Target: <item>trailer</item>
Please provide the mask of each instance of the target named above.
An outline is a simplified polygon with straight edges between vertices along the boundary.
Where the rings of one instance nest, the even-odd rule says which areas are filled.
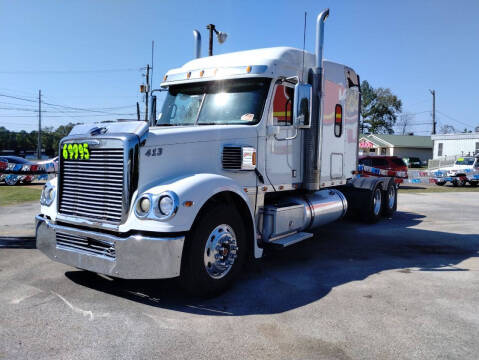
[[[217,294],[227,288],[239,274],[247,260],[261,258],[269,248],[285,248],[312,237],[315,230],[341,218],[349,211],[372,223],[393,215],[397,206],[397,193],[393,177],[362,177],[357,175],[360,102],[360,78],[351,67],[323,59],[324,22],[330,11],[325,9],[317,18],[315,54],[288,47],[266,48],[200,58],[200,40],[197,33],[196,58],[166,73],[161,86],[166,95],[160,114],[149,124],[141,121],[78,125],[60,143],[59,175],[46,184],[41,199],[41,212],[37,217],[36,235],[37,247],[53,260],[79,268],[117,278],[134,279],[180,277],[181,284],[188,292],[201,295]]]

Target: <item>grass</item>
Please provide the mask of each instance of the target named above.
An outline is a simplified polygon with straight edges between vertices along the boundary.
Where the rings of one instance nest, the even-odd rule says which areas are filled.
[[[0,188],[0,206],[13,205],[22,203],[27,202],[32,202],[34,201],[39,202],[43,185],[21,185],[9,186],[1,183]]]
[[[401,185],[399,189],[399,193],[436,193],[459,192],[479,192],[479,187],[472,187],[468,185],[463,187],[454,187],[451,185],[437,186],[439,185],[430,185],[413,184],[409,185]]]

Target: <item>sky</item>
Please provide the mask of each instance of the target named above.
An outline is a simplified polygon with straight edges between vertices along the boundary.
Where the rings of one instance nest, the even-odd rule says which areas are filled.
[[[169,1],[85,0],[81,1],[47,0],[0,0],[0,125],[10,130],[35,130],[38,126],[37,112],[38,90],[42,90],[42,120],[42,126],[54,127],[71,122],[89,122],[136,117],[136,101],[140,102],[143,111],[143,97],[139,92],[139,86],[144,80],[144,67],[152,62],[151,47],[154,40],[153,87],[157,87],[168,69],[179,67],[194,57],[193,29],[200,29],[203,39],[202,56],[207,55],[207,24],[214,23],[219,30],[229,33],[225,44],[214,43],[214,54],[282,45],[303,48],[304,13],[307,12],[306,50],[314,52],[315,18],[322,9],[330,7],[330,17],[326,20],[324,55],[327,59],[348,65],[373,86],[388,88],[402,100],[404,112],[414,114],[410,130],[419,135],[429,135],[432,127],[432,97],[428,89],[435,89],[438,127],[447,123],[460,131],[478,126],[479,93],[476,86],[479,82],[478,62],[479,54],[479,0],[442,1],[401,1],[319,1],[248,1]]]

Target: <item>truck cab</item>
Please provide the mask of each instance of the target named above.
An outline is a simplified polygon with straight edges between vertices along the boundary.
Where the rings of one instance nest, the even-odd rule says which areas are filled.
[[[76,126],[60,144],[59,176],[46,184],[42,197],[41,213],[37,217],[37,247],[54,260],[80,268],[119,278],[166,278],[179,276],[188,292],[199,294],[218,293],[231,284],[248,258],[260,258],[268,247],[286,247],[313,236],[311,230],[341,218],[348,211],[362,209],[367,221],[377,221],[381,215],[392,215],[396,208],[396,188],[391,178],[358,178],[355,173],[357,167],[360,90],[359,76],[349,67],[322,59],[322,53],[311,54],[295,48],[280,47],[246,51],[194,59],[179,68],[168,71],[161,86],[166,95],[159,114],[149,123],[138,121]],[[323,12],[317,19],[321,30],[327,13]]]

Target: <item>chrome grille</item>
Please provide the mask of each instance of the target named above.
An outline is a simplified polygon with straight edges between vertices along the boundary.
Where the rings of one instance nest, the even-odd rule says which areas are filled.
[[[86,252],[95,255],[104,256],[111,259],[115,259],[116,255],[115,250],[115,246],[114,242],[111,242],[88,238],[70,234],[57,231],[56,234],[56,238],[57,248],[68,250],[78,250]]]
[[[119,148],[107,147],[109,148],[90,148],[90,159],[86,161],[72,160],[61,160],[60,169],[60,177],[61,187],[60,191],[59,212],[62,214],[117,224],[121,223],[123,212],[124,186],[125,179],[124,162],[124,152],[123,147]],[[117,144],[122,144],[119,140]]]
[[[226,146],[223,148],[222,157],[222,165],[223,169],[232,170],[240,170],[242,165],[242,148],[240,147]]]

